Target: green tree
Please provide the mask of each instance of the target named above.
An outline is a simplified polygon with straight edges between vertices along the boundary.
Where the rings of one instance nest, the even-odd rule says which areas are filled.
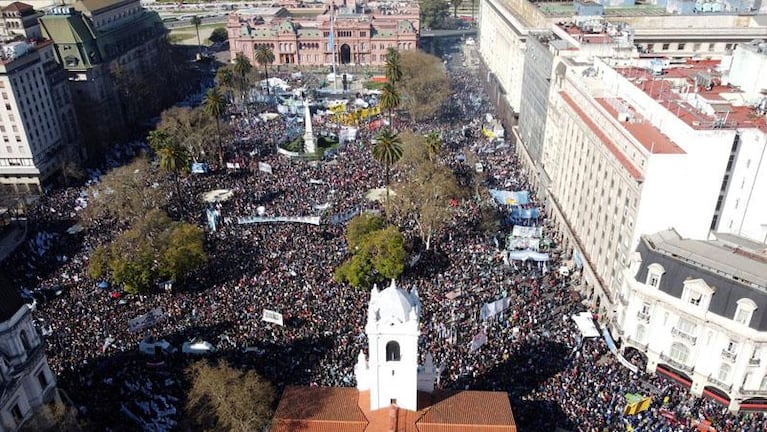
[[[457,8],[462,4],[462,0],[450,0],[450,2],[453,8],[453,15],[456,19],[457,17]]]
[[[395,279],[401,275],[404,270],[407,254],[404,247],[404,238],[398,229],[394,226],[383,227],[383,219],[377,216],[363,214],[353,219],[347,228],[347,246],[352,256],[337,268],[335,274],[336,281],[346,282],[355,287],[369,287],[374,283],[387,279]]]
[[[426,135],[426,139],[425,142],[429,159],[436,160],[442,147],[443,143],[440,135],[437,131],[432,131]]]
[[[392,202],[392,209],[400,218],[409,219],[416,225],[420,237],[425,244],[427,251],[431,246],[431,241],[435,233],[446,226],[453,216],[454,210],[450,205],[450,200],[461,198],[464,194],[451,170],[447,167],[425,157],[421,163],[414,166],[408,171],[406,180],[392,187],[396,193]]]
[[[222,143],[220,121],[226,110],[226,100],[217,86],[208,90],[204,102],[204,112],[215,120],[218,142],[218,152],[219,166],[224,167],[224,148]]]
[[[207,260],[207,255],[204,250],[204,233],[202,229],[194,225],[183,223],[175,223],[171,228],[164,233],[165,235],[162,241],[162,250],[160,256],[160,264],[159,273],[163,278],[179,281],[184,280],[189,273],[203,265]]]
[[[208,39],[213,43],[220,43],[226,41],[228,38],[228,33],[226,27],[217,27],[212,30],[211,34]]]
[[[177,195],[177,199],[181,201],[180,184],[180,178],[181,174],[188,171],[190,160],[187,149],[172,136],[159,128],[150,132],[147,139],[148,142],[155,152],[159,160],[159,165],[160,169],[171,174],[173,177]]]
[[[81,213],[81,221],[87,225],[106,218],[112,220],[122,225],[127,225],[146,214],[150,210],[164,207],[167,203],[167,193],[159,186],[160,180],[157,174],[157,170],[152,169],[151,162],[146,155],[141,155],[128,164],[114,169],[102,176],[101,181],[89,187],[88,192],[88,205]]]
[[[387,50],[385,65],[385,74],[387,81],[393,85],[400,81],[402,77],[402,73],[399,52],[395,48],[391,47]]]
[[[256,49],[255,54],[254,54],[256,62],[264,67],[264,71],[265,77],[267,84],[267,94],[271,93],[270,92],[268,69],[268,65],[274,62],[275,58],[274,54],[272,50],[269,46],[265,45],[259,45]]]
[[[203,23],[200,17],[196,15],[195,15],[191,18],[190,22],[195,28],[196,33],[198,42],[198,57],[201,58],[202,56],[202,47],[199,30],[199,26]]]
[[[238,79],[238,86],[240,90],[243,107],[246,103],[246,95],[249,85],[249,76],[253,67],[249,59],[244,54],[240,52],[235,57],[233,68],[234,73]]]
[[[422,27],[428,29],[436,29],[441,27],[444,21],[449,15],[449,3],[443,0],[420,0],[420,11]]]
[[[182,430],[193,430],[249,432],[262,430],[270,421],[272,405],[275,399],[275,390],[272,384],[252,370],[245,371],[234,368],[222,359],[218,364],[201,361],[194,363],[185,369],[185,375],[191,383],[184,411],[187,425],[182,426]]]
[[[201,229],[191,224],[172,221],[163,210],[153,209],[134,222],[131,228],[122,232],[114,238],[110,244],[102,246],[94,250],[89,261],[88,275],[93,279],[109,278],[114,284],[123,285],[126,291],[132,293],[148,291],[162,277],[183,280],[193,270],[207,262],[207,256],[204,251],[204,235]]]
[[[370,233],[383,229],[385,225],[384,223],[384,219],[376,215],[368,213],[363,213],[353,218],[349,223],[347,227],[347,233],[346,238],[348,246],[351,251],[356,250],[361,246],[365,239]]]
[[[373,158],[385,166],[386,198],[388,204],[389,196],[390,172],[390,167],[394,164],[399,161],[402,156],[402,144],[398,135],[387,128],[382,131],[377,137],[377,141],[372,150]]]
[[[403,106],[415,120],[423,120],[436,114],[450,96],[450,87],[445,66],[439,58],[425,53],[419,50],[409,50],[401,53],[403,77],[398,86]]]
[[[381,88],[381,93],[379,101],[380,107],[388,112],[389,120],[389,127],[392,128],[394,127],[393,122],[393,110],[397,108],[400,104],[401,100],[398,92],[392,83],[386,82]]]

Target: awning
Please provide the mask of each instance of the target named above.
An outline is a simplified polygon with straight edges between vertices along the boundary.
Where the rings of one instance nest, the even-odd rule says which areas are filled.
[[[661,364],[656,368],[656,372],[663,376],[672,380],[688,388],[691,387],[691,380],[685,375],[673,369],[666,365]]]

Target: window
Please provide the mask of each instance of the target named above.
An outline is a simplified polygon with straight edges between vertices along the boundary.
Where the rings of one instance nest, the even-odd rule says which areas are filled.
[[[668,51],[670,47],[670,44],[668,43],[664,43],[662,46],[662,50],[664,51]]]
[[[400,348],[399,344],[395,341],[391,341],[386,344],[386,361],[400,361]]]
[[[18,404],[19,403],[15,403],[11,409],[11,413],[15,422],[18,424],[19,423],[23,420],[23,416],[20,408]]]
[[[46,389],[48,385],[48,380],[46,376],[44,371],[40,371],[37,375],[37,378],[40,385],[41,389]]]
[[[636,330],[636,338],[637,342],[642,343],[644,343],[646,330],[644,326],[640,324],[638,324]]]
[[[696,324],[690,321],[680,318],[677,324],[677,329],[681,332],[687,335],[692,336],[694,335],[696,328]]]
[[[690,291],[688,299],[689,303],[690,303],[694,305],[700,305],[702,295],[700,292],[694,291]]]
[[[686,45],[685,43],[678,43],[677,49],[680,50],[680,51],[685,49]]]
[[[731,366],[725,363],[722,363],[718,372],[717,379],[722,382],[726,383],[729,379],[731,371]]]
[[[737,308],[734,316],[734,320],[740,324],[748,326],[750,322],[753,312],[757,307],[754,301],[747,298],[743,298],[737,301]]]
[[[767,375],[762,378],[760,385],[759,390],[763,391],[767,391]]]
[[[715,43],[709,43],[708,50],[710,52],[714,51],[715,49]]]
[[[23,330],[20,331],[19,337],[22,345],[25,351],[29,351],[31,348],[26,332]]]
[[[648,273],[647,277],[646,284],[656,288],[659,287],[662,275],[665,273],[665,269],[660,265],[656,263],[648,265]]]
[[[678,342],[676,342],[671,345],[670,353],[670,357],[674,360],[682,364],[686,364],[689,354],[689,348],[683,344]]]

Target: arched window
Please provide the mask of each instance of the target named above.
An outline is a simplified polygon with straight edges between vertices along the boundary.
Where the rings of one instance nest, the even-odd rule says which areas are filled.
[[[727,383],[729,379],[731,371],[731,366],[725,363],[722,363],[718,373],[718,375],[717,379],[723,383]]]
[[[25,330],[21,330],[20,334],[19,335],[21,343],[25,351],[29,351],[31,349],[31,345],[30,344],[26,333]]]
[[[683,344],[678,342],[676,342],[671,345],[670,353],[670,357],[674,360],[683,364],[686,364],[689,356],[689,348]]]
[[[400,361],[400,347],[397,341],[391,341],[386,344],[386,361]]]

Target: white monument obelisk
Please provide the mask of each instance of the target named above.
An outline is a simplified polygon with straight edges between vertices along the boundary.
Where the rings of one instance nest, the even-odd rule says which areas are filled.
[[[316,145],[315,138],[313,133],[311,117],[309,106],[309,100],[307,97],[304,101],[304,119],[305,131],[303,136],[304,146],[304,153],[316,153]]]

